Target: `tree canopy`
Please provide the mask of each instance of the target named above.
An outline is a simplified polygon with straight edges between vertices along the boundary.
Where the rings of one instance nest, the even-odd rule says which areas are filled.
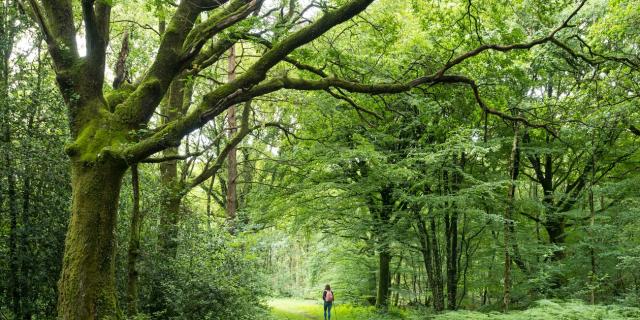
[[[327,281],[335,288],[339,300],[350,304],[362,319],[380,317],[420,319],[447,310],[504,311],[552,307],[544,299],[582,300],[586,304],[616,305],[611,317],[638,316],[640,267],[638,193],[640,65],[640,3],[636,0],[409,1],[373,0],[230,0],[136,1],[6,0],[0,6],[0,151],[0,254],[0,270],[9,276],[0,284],[0,314],[9,319],[58,319],[247,319],[277,317],[267,300],[278,297],[317,298]]]

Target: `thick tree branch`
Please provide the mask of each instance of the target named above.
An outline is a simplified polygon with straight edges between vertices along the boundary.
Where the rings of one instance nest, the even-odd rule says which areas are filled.
[[[324,15],[311,25],[301,29],[277,44],[269,50],[248,70],[234,81],[219,87],[204,97],[202,103],[190,114],[170,124],[152,136],[124,150],[123,156],[130,162],[136,162],[149,156],[156,152],[176,143],[181,137],[198,128],[230,106],[229,101],[233,100],[238,94],[264,80],[268,71],[295,49],[317,38],[333,27],[351,18],[364,10],[374,0],[353,0],[339,8]],[[121,118],[127,118],[127,111],[122,109]],[[157,90],[152,88],[140,88],[137,90]],[[146,122],[146,118],[136,117]],[[135,121],[136,118],[130,118],[131,120]]]
[[[85,29],[85,35],[87,51],[87,56],[90,63],[89,70],[90,72],[103,74],[104,70],[104,66],[105,52],[108,41],[108,24],[110,12],[110,6],[100,0],[96,5],[95,0],[82,0],[82,13]]]
[[[126,81],[128,77],[128,73],[126,67],[126,62],[129,52],[129,34],[128,30],[125,30],[122,41],[121,47],[116,64],[115,69],[115,76],[112,87],[115,89],[119,88],[122,83]]]
[[[77,47],[75,39],[75,30],[73,24],[73,12],[70,0],[45,0],[42,7],[36,0],[27,0],[31,18],[36,22],[43,34],[48,46],[48,50],[51,56],[58,74],[63,73],[77,61],[78,57]],[[20,1],[20,6],[24,9],[28,8]]]
[[[115,113],[120,120],[134,129],[146,124],[175,77],[187,66],[197,53],[187,59],[183,55],[183,45],[189,33],[192,29],[199,14],[203,11],[215,9],[227,2],[227,0],[220,0],[216,1],[181,1],[178,7],[163,35],[156,58],[148,70],[145,76],[132,94],[117,107]]]
[[[183,46],[184,57],[191,57],[199,52],[203,46],[209,39],[223,30],[246,18],[260,6],[263,0],[235,0],[216,14],[212,16],[202,23],[195,26],[188,35]]]

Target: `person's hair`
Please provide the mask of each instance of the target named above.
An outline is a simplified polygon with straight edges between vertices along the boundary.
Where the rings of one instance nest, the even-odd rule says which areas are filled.
[[[331,288],[329,284],[328,283],[325,287],[325,290],[331,290]]]

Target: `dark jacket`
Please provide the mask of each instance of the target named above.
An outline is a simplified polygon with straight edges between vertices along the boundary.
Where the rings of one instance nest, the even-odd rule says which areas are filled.
[[[327,290],[324,290],[323,293],[323,301],[327,302],[326,300]],[[333,296],[333,300],[335,300],[336,297],[332,290],[328,290],[330,291],[331,291],[331,292]],[[329,301],[332,302],[334,301]]]

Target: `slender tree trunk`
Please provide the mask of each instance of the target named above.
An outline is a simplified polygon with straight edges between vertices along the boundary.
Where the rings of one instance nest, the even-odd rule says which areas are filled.
[[[182,202],[182,194],[180,189],[178,173],[178,165],[177,160],[164,161],[160,165],[160,180],[163,187],[164,196],[161,205],[160,232],[160,252],[170,258],[175,258],[177,254],[178,241],[178,234],[180,218],[180,210]],[[183,114],[184,96],[187,78],[183,73],[177,77],[172,83],[169,89],[167,101],[161,107],[161,111],[165,118],[165,123],[168,123],[178,118]],[[168,157],[172,157],[178,155],[178,147],[173,147],[163,150],[163,156]]]
[[[443,286],[441,272],[441,263],[439,260],[439,254],[434,250],[437,250],[437,244],[435,229],[435,220],[432,216],[430,219],[431,223],[431,231],[428,227],[418,212],[415,213],[417,222],[421,248],[421,252],[427,279],[429,290],[431,290],[433,307],[435,311],[444,311],[444,303]],[[425,298],[425,304],[427,304],[428,299]]]
[[[163,188],[163,198],[161,202],[161,210],[159,240],[160,252],[167,257],[172,258],[176,257],[178,244],[177,238],[178,236],[178,228],[180,209],[182,199],[177,190],[177,181],[178,177],[176,160],[173,160],[160,163],[160,168],[161,184]],[[177,156],[177,148],[171,148],[162,153],[166,156]]]
[[[389,290],[391,279],[390,268],[391,256],[389,250],[388,245],[383,245],[379,253],[379,263],[378,267],[379,269],[378,286],[376,302],[376,306],[379,308],[385,308],[388,306],[389,294]]]
[[[512,260],[511,253],[512,241],[516,241],[512,237],[514,228],[513,223],[513,216],[516,187],[516,183],[519,173],[519,134],[518,125],[514,124],[514,135],[510,159],[510,181],[508,189],[507,202],[507,207],[505,211],[503,237],[504,235],[504,276],[503,299],[503,311],[507,312],[509,309],[511,301],[511,266]]]
[[[427,277],[428,285],[431,290],[434,297],[436,296],[435,290],[436,286],[434,274],[433,264],[431,252],[431,242],[428,238],[429,236],[428,231],[426,225],[424,221],[420,215],[420,213],[416,212],[417,221],[419,238],[420,238],[421,252],[426,273]],[[435,304],[433,308],[440,312],[442,309],[438,309]]]
[[[389,300],[389,290],[391,283],[391,274],[390,270],[391,254],[389,242],[389,235],[388,230],[393,209],[392,189],[390,186],[386,186],[380,191],[381,205],[376,212],[375,218],[377,223],[376,230],[377,237],[376,239],[379,250],[378,281],[378,288],[376,298],[376,306],[379,308],[387,308]]]
[[[399,302],[399,291],[401,284],[401,273],[399,272],[398,271],[395,275],[395,281],[397,288],[395,294],[393,306],[398,306]]]
[[[231,233],[235,233],[237,209],[237,159],[236,148],[233,147],[227,156],[228,172],[226,202],[226,208],[229,225],[229,229]],[[232,106],[227,111],[227,120],[229,128],[228,135],[230,140],[234,137],[237,131],[236,110],[236,106]],[[235,46],[233,46],[229,49],[228,66],[228,81],[230,82],[235,80],[236,76],[236,59]]]
[[[161,210],[159,240],[160,253],[169,258],[176,257],[178,244],[177,240],[180,209],[182,197],[179,193],[177,160],[161,162],[160,167],[160,179],[164,195],[161,204]],[[186,76],[180,73],[172,82],[167,93],[167,99],[160,105],[160,110],[163,117],[162,122],[167,124],[181,116],[184,102],[184,95]],[[166,149],[162,152],[164,157],[172,157],[178,155],[178,147],[171,147]],[[162,18],[159,23],[160,34],[164,34],[165,28],[165,22]]]
[[[211,231],[212,215],[211,205],[213,189],[214,186],[215,176],[212,176],[209,180],[209,184],[207,187],[207,201],[206,205],[207,221],[207,226],[209,231]]]
[[[72,320],[81,319],[118,319],[123,318],[117,307],[115,277],[115,230],[122,177],[126,169],[126,165],[113,161],[105,160],[95,162],[89,165],[76,162],[72,163],[72,211],[65,244],[65,253],[63,261],[62,273],[59,283],[58,314],[59,318]]]
[[[444,310],[444,287],[442,275],[442,261],[439,247],[437,237],[435,217],[430,217],[430,230],[431,236],[427,238],[428,240],[428,245],[431,249],[431,254],[433,258],[434,281],[434,285],[432,289],[434,302],[434,309],[438,311]]]
[[[589,279],[591,286],[590,301],[593,306],[596,302],[596,289],[597,281],[596,258],[594,246],[595,237],[593,235],[593,229],[595,225],[595,207],[593,189],[593,183],[596,177],[595,167],[595,157],[591,159],[593,162],[591,176],[591,185],[589,186],[588,199],[590,215],[590,227],[588,232],[591,242],[589,250],[591,270]]]
[[[458,263],[458,212],[455,203],[452,203],[445,216],[446,236],[446,259],[447,277],[446,281],[447,291],[447,308],[450,310],[455,310],[457,306]],[[451,175],[445,173],[445,187],[448,194],[453,195],[459,190],[462,178],[458,172],[451,172]],[[464,167],[464,154],[460,158],[459,168],[462,170]],[[458,165],[458,160],[456,155],[453,160],[453,165]]]
[[[450,214],[446,219],[447,231],[446,245],[447,249],[447,308],[450,310],[455,310],[457,303],[457,283],[458,267],[457,263],[458,253],[457,251],[458,247],[458,232],[457,228],[458,224],[458,215],[456,209],[452,207]]]
[[[11,305],[11,310],[18,319],[21,315],[21,302],[20,287],[22,286],[21,277],[19,270],[18,233],[18,218],[19,214],[18,210],[16,180],[15,170],[13,164],[13,151],[11,147],[11,129],[8,118],[5,126],[4,141],[7,143],[4,151],[5,169],[7,177],[7,200],[9,207],[9,218],[10,222],[9,237],[9,285]]]
[[[127,260],[127,315],[131,317],[138,313],[138,272],[136,268],[136,264],[140,253],[140,233],[142,225],[142,216],[140,210],[140,199],[139,182],[138,165],[131,165],[131,177],[133,204],[130,223],[129,242]]]

